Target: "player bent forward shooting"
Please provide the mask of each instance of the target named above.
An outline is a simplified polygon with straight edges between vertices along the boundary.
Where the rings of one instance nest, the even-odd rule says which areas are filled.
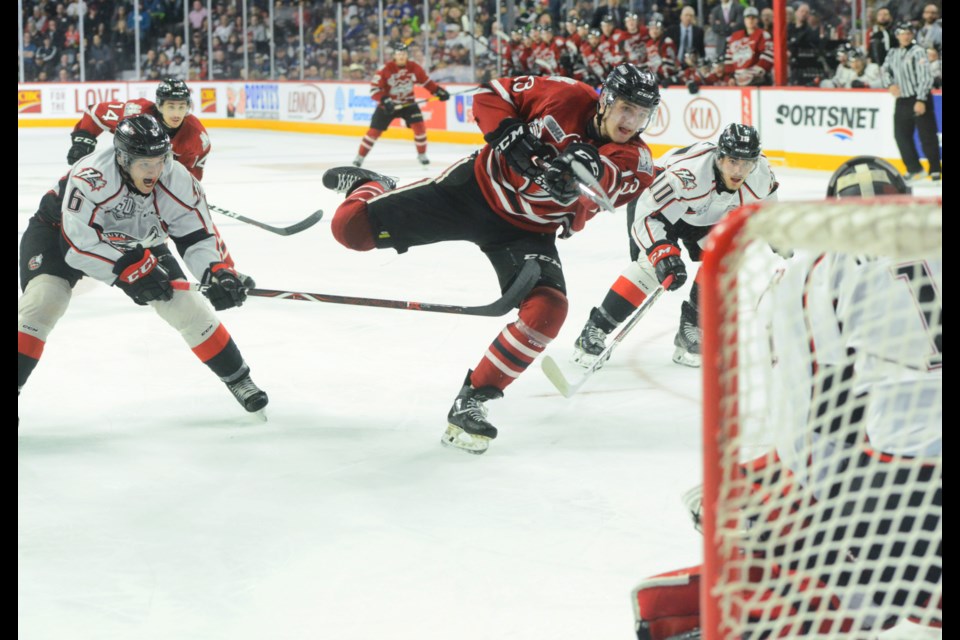
[[[174,291],[170,281],[184,278],[183,271],[165,243],[171,237],[189,269],[202,282],[212,285],[205,293],[217,311],[241,305],[247,296],[243,280],[220,256],[202,188],[181,164],[173,161],[170,139],[151,115],[138,115],[122,120],[115,131],[114,148],[81,158],[53,191],[46,193],[22,238],[20,249],[20,275],[23,294],[18,302],[18,392],[23,387],[39,360],[49,335],[66,310],[75,284],[85,275],[118,287],[139,305],[150,305],[169,325],[178,331],[196,355],[224,383],[246,411],[255,412],[267,406],[268,396],[251,381],[250,369],[227,330],[198,292]]]
[[[498,431],[487,419],[486,401],[502,397],[505,388],[520,376],[558,334],[567,312],[566,284],[556,244],[557,230],[564,239],[582,228],[600,207],[581,193],[573,169],[587,172],[609,199],[622,204],[650,185],[654,173],[649,149],[639,137],[659,104],[659,90],[652,73],[624,63],[608,75],[600,95],[585,84],[559,77],[522,77],[497,79],[483,86],[474,98],[474,114],[488,145],[445,170],[440,176],[396,190],[394,181],[366,170],[349,167],[331,169],[323,176],[325,186],[347,193],[347,199],[338,209],[331,224],[335,238],[346,247],[359,251],[392,248],[401,254],[414,246],[461,239],[476,244],[490,261],[505,291],[529,258],[539,261],[541,277],[519,306],[519,318],[500,331],[474,369],[469,371],[449,413],[442,444],[478,454],[486,450]]]

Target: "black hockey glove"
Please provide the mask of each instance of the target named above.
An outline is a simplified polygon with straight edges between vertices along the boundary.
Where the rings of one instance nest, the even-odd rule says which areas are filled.
[[[253,279],[238,273],[226,263],[220,262],[215,262],[206,270],[201,280],[201,284],[210,286],[202,292],[210,301],[214,308],[218,311],[241,306],[247,297],[247,289],[255,286]]]
[[[700,85],[696,81],[692,80],[687,83],[688,92],[692,95],[699,93]]]
[[[664,283],[668,276],[673,276],[672,280],[666,288],[671,291],[680,288],[686,281],[687,275],[684,263],[680,256],[680,248],[668,242],[662,242],[653,246],[646,254],[655,270],[656,275],[660,283]]]
[[[88,133],[82,131],[71,134],[72,145],[67,154],[67,162],[71,165],[75,164],[78,160],[95,151],[96,147],[96,139]]]
[[[500,155],[506,159],[508,164],[512,169],[528,179],[535,179],[543,173],[543,169],[534,159],[546,160],[550,149],[539,140],[531,131],[527,124],[517,118],[508,118],[503,120],[495,130],[485,135],[484,139]]]
[[[439,87],[434,94],[440,101],[445,101],[449,100],[451,96],[447,90],[443,87]]]
[[[171,300],[173,292],[168,271],[160,264],[158,258],[148,249],[144,249],[140,244],[136,248],[126,253],[115,263],[113,271],[118,277],[114,284],[118,286],[139,305],[146,305],[149,301],[160,300]]]
[[[604,169],[600,155],[597,149],[591,145],[580,143],[571,143],[560,156],[551,161],[542,175],[535,180],[555,200],[563,205],[570,205],[580,197],[579,182],[571,165],[577,163],[584,168],[598,181],[602,178]]]
[[[396,105],[392,99],[388,97],[381,99],[380,106],[387,116],[392,116],[396,109]]]

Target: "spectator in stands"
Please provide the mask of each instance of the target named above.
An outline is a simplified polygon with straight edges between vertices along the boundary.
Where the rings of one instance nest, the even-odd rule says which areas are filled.
[[[191,10],[188,15],[188,19],[192,28],[195,30],[199,30],[204,26],[204,21],[209,17],[204,3],[200,0],[194,0]]]
[[[883,83],[880,68],[877,64],[869,61],[865,54],[857,49],[853,49],[846,54],[845,59],[838,66],[833,78],[822,82],[821,86],[827,88],[883,88]]]
[[[921,46],[927,48],[935,48],[938,52],[942,50],[942,24],[939,9],[936,4],[930,3],[923,8],[922,19],[922,25],[916,35],[917,43]]]
[[[173,56],[172,60],[168,66],[166,75],[175,79],[187,81],[189,72],[189,65],[186,61],[184,55],[179,50]]]
[[[230,36],[234,31],[234,26],[228,15],[224,13],[219,16],[217,24],[213,31],[213,37],[219,40],[221,44],[225,44],[228,40]]]
[[[715,44],[717,56],[721,59],[724,54],[727,40],[734,31],[740,29],[743,22],[743,6],[732,0],[723,0],[712,9],[709,18],[709,25],[716,40]]]
[[[930,69],[933,80],[933,87],[936,89],[942,89],[942,62],[940,58],[939,51],[934,47],[929,47],[927,50],[927,55],[930,62]]]
[[[36,61],[37,45],[32,42],[32,36],[30,32],[26,32],[23,36],[23,57],[22,61],[24,70],[24,76],[27,81],[32,81],[36,78],[38,69]]]
[[[144,79],[157,80],[165,73],[165,69],[161,69],[158,65],[158,61],[156,51],[153,49],[148,49],[141,62],[141,74]]]
[[[908,21],[915,24],[919,24],[921,20],[925,2],[922,0],[891,0],[886,6],[893,12],[895,20],[899,22]]]
[[[704,30],[696,24],[696,13],[693,5],[685,5],[680,13],[680,23],[667,29],[667,35],[676,43],[678,59],[685,60],[686,54],[691,51],[695,53],[698,59],[705,57]]]
[[[729,85],[744,86],[756,86],[773,84],[770,74],[773,67],[773,41],[771,35],[759,27],[759,11],[754,7],[747,7],[743,13],[744,28],[735,32],[728,38],[724,63]]]
[[[885,61],[887,53],[891,47],[896,47],[896,42],[891,31],[893,20],[891,12],[888,8],[884,7],[876,10],[875,24],[870,35],[870,48],[869,52],[871,60],[882,67]]]
[[[604,0],[594,12],[590,22],[590,29],[600,28],[602,20],[606,17],[612,19],[615,29],[624,29],[624,19],[626,10],[620,6],[620,0]]]
[[[760,25],[762,29],[772,35],[774,28],[774,13],[773,9],[769,7],[764,7],[760,13]]]
[[[93,36],[91,48],[86,54],[86,58],[89,66],[89,80],[98,81],[110,80],[114,79],[113,51],[109,48],[98,33]]]
[[[113,27],[110,34],[110,42],[113,53],[113,58],[115,62],[115,69],[124,68],[132,68],[133,66],[131,59],[134,49],[134,39],[133,34],[128,30],[126,19],[120,19],[114,23]]]
[[[44,35],[42,45],[37,49],[36,58],[38,69],[44,71],[47,77],[58,75],[56,67],[60,56],[59,48],[54,45],[51,34],[48,32]]]

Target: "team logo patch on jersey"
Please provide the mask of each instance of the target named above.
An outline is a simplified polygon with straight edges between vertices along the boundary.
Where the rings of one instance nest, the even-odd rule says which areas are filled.
[[[88,167],[76,172],[73,177],[87,183],[92,191],[97,191],[107,185],[106,181],[102,173],[94,168]]]
[[[653,174],[653,166],[652,155],[649,149],[645,147],[640,147],[638,150],[638,156],[637,173]]]
[[[125,103],[123,113],[124,113],[124,117],[128,117],[138,115],[142,112],[142,108],[140,104],[132,101]]]
[[[684,190],[691,190],[696,188],[696,177],[690,170],[683,168],[673,172],[675,176],[680,179]]]
[[[38,254],[38,255],[31,257],[28,262],[28,270],[32,271],[36,271],[42,266],[43,258],[43,254]]]
[[[114,207],[107,211],[117,220],[128,219],[134,216],[136,209],[136,204],[132,198],[125,198]]]

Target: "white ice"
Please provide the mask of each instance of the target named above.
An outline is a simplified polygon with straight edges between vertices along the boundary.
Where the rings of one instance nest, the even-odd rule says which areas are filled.
[[[487,318],[252,298],[241,308],[220,314],[270,399],[266,424],[246,415],[225,388],[151,310],[135,306],[123,293],[86,279],[80,285],[18,402],[18,637],[33,639],[495,639],[633,638],[630,589],[644,577],[699,562],[701,541],[678,497],[700,481],[700,372],[670,362],[683,291],[664,296],[599,374],[572,400],[558,395],[535,363],[489,410],[501,433],[483,457],[441,448],[446,413],[465,376],[510,317]],[[494,274],[479,250],[466,243],[443,243],[398,255],[392,251],[353,253],[334,242],[328,227],[340,198],[319,183],[324,170],[353,159],[357,138],[215,129],[204,185],[210,202],[275,225],[288,225],[322,207],[326,219],[298,236],[280,237],[224,217],[216,218],[241,270],[254,276],[260,287],[444,303],[484,304],[499,296]],[[571,300],[568,321],[549,352],[564,362],[591,307],[599,302],[629,258],[624,213],[598,215],[581,234],[559,244]],[[67,129],[18,129],[18,230],[22,234],[41,197],[66,169]],[[472,150],[467,146],[430,144],[431,168],[416,165],[413,142],[382,140],[375,147],[366,166],[408,181],[435,174]],[[827,172],[777,169],[783,199],[820,198]]]

